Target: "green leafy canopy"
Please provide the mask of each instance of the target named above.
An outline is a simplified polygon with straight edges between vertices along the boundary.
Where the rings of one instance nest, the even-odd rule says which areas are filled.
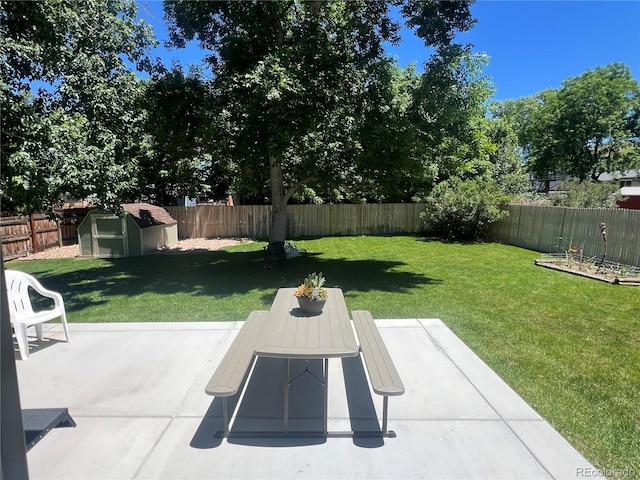
[[[366,170],[358,158],[372,140],[361,137],[362,125],[377,107],[372,101],[371,91],[384,91],[392,77],[380,65],[388,61],[383,48],[383,42],[398,42],[399,25],[389,17],[389,2],[357,0],[312,2],[290,1],[255,2],[206,2],[172,1],[164,3],[171,41],[178,47],[196,38],[211,54],[208,58],[214,73],[214,88],[224,100],[222,108],[231,145],[230,156],[234,159],[245,187],[261,190],[268,183],[272,207],[271,241],[282,241],[286,234],[285,204],[296,192],[310,184],[327,189],[354,185]],[[408,23],[428,45],[441,47],[450,44],[454,31],[468,29],[472,24],[468,2],[403,1],[390,2],[400,8]],[[401,130],[396,118],[389,118]]]
[[[0,1],[0,95],[3,111],[1,123],[1,173],[0,188],[4,205],[18,211],[31,211],[53,206],[66,194],[81,197],[93,194],[104,206],[116,208],[132,189],[136,155],[143,142],[140,127],[143,114],[135,108],[135,101],[142,92],[141,82],[126,66],[123,57],[145,69],[152,70],[153,66],[145,51],[155,43],[151,27],[136,18],[137,10],[134,0],[43,0],[31,2]]]

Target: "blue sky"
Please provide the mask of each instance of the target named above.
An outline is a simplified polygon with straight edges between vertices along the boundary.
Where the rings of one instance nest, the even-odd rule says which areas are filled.
[[[457,37],[459,41],[472,43],[474,52],[488,54],[490,61],[484,72],[493,80],[496,90],[493,99],[500,100],[532,95],[547,88],[559,89],[563,80],[580,75],[590,69],[616,62],[626,63],[635,79],[640,79],[640,0],[561,1],[543,0],[532,1],[516,0],[478,0],[472,6],[472,14],[479,21],[472,30]],[[403,42],[398,46],[389,48],[389,53],[397,58],[401,67],[415,61],[419,69],[428,58],[429,51],[411,31],[402,29]],[[163,23],[162,2],[158,0],[139,0],[140,15],[153,25],[161,44],[167,37]],[[185,65],[199,62],[203,55],[196,43],[187,49],[166,51],[162,46],[156,52],[169,66],[173,57]]]

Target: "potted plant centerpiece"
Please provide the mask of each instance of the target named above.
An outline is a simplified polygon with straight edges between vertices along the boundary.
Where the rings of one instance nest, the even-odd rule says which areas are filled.
[[[308,275],[300,286],[296,290],[294,294],[297,298],[301,310],[307,313],[320,313],[324,306],[328,293],[327,289],[323,287],[326,281],[321,272],[318,274],[314,272]]]

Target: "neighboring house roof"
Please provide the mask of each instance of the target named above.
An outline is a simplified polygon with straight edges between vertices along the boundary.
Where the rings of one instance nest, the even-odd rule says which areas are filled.
[[[624,179],[631,180],[640,178],[640,170],[627,170],[629,171],[611,173],[607,172],[600,174],[598,178],[599,181],[603,181],[626,180]]]
[[[640,196],[640,187],[622,187],[620,190],[621,195],[625,197],[631,197]]]
[[[129,214],[140,228],[145,228],[162,225],[173,225],[177,223],[164,208],[145,203],[135,203],[133,204],[122,204],[123,209]]]

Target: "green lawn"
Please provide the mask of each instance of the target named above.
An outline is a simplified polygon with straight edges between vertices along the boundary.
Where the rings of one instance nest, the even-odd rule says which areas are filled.
[[[279,286],[296,286],[311,271],[323,271],[329,286],[343,288],[349,309],[369,309],[376,318],[440,318],[587,458],[602,469],[640,469],[640,287],[618,286],[533,266],[539,253],[500,244],[450,244],[408,237],[344,237],[299,241],[295,243],[309,251],[309,259],[281,268],[264,269],[260,241],[219,251],[110,260],[70,259],[7,263],[6,267],[32,272],[46,287],[63,292],[70,322],[241,320],[252,310],[268,308]]]

